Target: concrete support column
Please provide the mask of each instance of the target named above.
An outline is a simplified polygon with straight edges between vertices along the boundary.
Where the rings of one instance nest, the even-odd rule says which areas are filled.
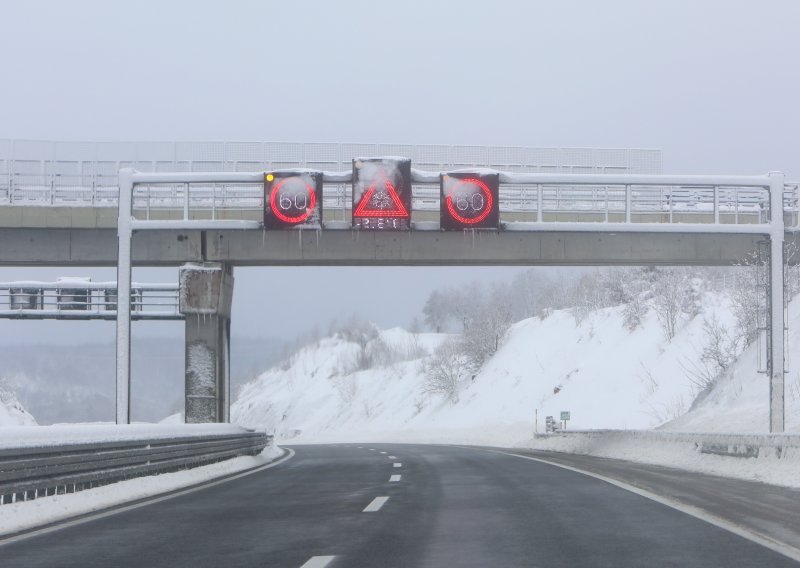
[[[185,423],[229,422],[230,401],[230,318],[234,279],[231,265],[219,263],[189,263],[180,268],[180,312],[185,315]]]

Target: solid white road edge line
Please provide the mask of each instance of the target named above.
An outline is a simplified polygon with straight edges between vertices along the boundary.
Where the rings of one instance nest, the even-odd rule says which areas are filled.
[[[400,475],[391,475],[389,481],[390,482],[396,482],[400,481],[402,476]]]
[[[256,473],[279,465],[294,456],[296,452],[286,447],[287,455],[261,466],[232,475],[223,479],[204,482],[185,489],[178,489],[169,494],[147,498],[140,502],[130,505],[112,506],[111,510],[106,510],[95,513],[89,513],[78,519],[70,520],[68,519],[50,526],[13,536],[5,537],[0,536],[0,547],[32,537],[57,531],[66,528],[82,524],[87,522],[112,516],[124,512],[136,509],[218,485]]]
[[[331,562],[335,559],[335,556],[313,556],[299,568],[324,568]]]
[[[402,467],[402,463],[400,462],[395,462],[393,465],[394,468],[398,468]]]
[[[776,541],[770,537],[738,525],[699,508],[684,504],[672,499],[661,496],[618,480],[585,470],[535,457],[496,450],[483,449],[483,451],[497,453],[546,464],[592,477],[674,509],[708,523],[795,560],[800,562],[800,550],[787,544]]]
[[[380,496],[382,497],[377,497],[361,512],[376,512],[380,510],[385,503],[389,500],[389,496]]]

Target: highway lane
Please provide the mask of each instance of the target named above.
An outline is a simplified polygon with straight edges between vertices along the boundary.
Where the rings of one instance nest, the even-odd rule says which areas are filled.
[[[706,515],[711,515],[725,523],[779,542],[800,551],[800,490],[740,479],[735,479],[665,467],[621,460],[574,454],[514,449],[504,451],[575,468],[614,480],[620,481],[635,488],[668,500],[677,506],[700,510]]]
[[[272,469],[147,506],[0,546],[0,563],[4,568],[69,567],[302,567],[555,567],[623,567],[627,566],[768,567],[798,566],[796,562],[743,538],[671,508],[596,479],[539,462],[472,448],[383,444],[349,444],[345,446],[296,446],[296,457]]]

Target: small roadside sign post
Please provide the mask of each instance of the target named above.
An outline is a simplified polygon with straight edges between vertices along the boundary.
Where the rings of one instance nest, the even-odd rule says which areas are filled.
[[[568,411],[561,411],[560,416],[561,421],[564,423],[563,428],[565,431],[566,429],[566,422],[571,419],[570,418],[570,412]]]

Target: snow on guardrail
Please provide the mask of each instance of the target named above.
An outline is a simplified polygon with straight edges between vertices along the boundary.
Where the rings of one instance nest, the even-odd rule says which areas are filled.
[[[0,505],[27,501],[43,497],[77,492],[133,478],[197,467],[241,456],[256,456],[273,443],[273,437],[265,433],[229,425],[203,425],[199,428],[175,426],[136,427],[127,425],[122,428],[118,426],[73,428],[67,427],[33,427],[8,429],[21,435],[0,442]]]
[[[793,487],[800,487],[800,434],[720,433],[696,433],[642,430],[588,430],[536,435],[529,445],[530,449],[596,456],[685,469],[699,472]]]

